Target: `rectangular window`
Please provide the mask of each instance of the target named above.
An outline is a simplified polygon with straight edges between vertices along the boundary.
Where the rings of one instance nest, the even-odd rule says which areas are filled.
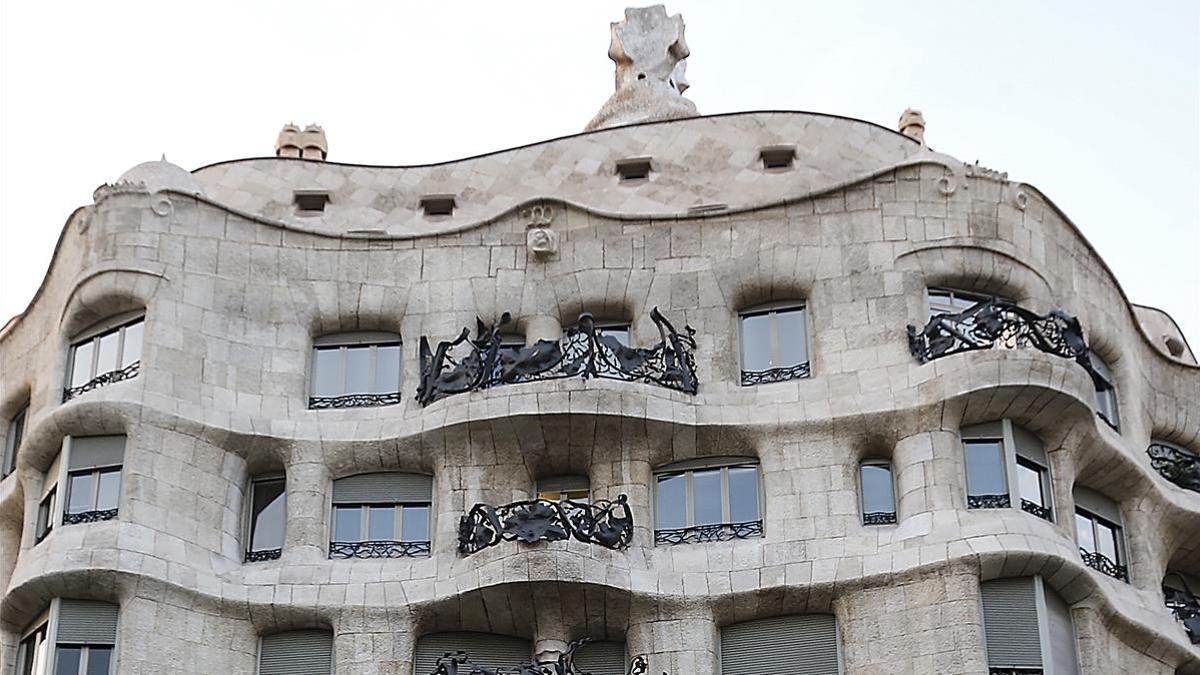
[[[1089,352],[1091,367],[1100,380],[1096,383],[1096,404],[1097,414],[1108,424],[1115,429],[1119,430],[1120,424],[1118,406],[1118,396],[1115,384],[1115,377],[1106,361],[1099,356],[1095,351]]]
[[[1076,514],[1077,537],[1081,554],[1086,564],[1094,569],[1121,580],[1128,581],[1128,573],[1123,554],[1123,534],[1121,526],[1083,508],[1077,508]]]
[[[57,617],[57,634],[54,663],[56,675],[106,675],[111,672],[113,664],[113,649],[115,644],[119,609],[117,605],[100,601],[69,599],[58,600]]]
[[[801,306],[743,312],[740,316],[741,369],[743,386],[806,377],[810,374],[807,335],[806,308]]]
[[[329,555],[334,558],[378,558],[428,555],[430,551],[432,483],[431,476],[394,472],[351,475],[334,481],[332,531]]]
[[[74,343],[71,348],[64,397],[64,402],[95,387],[120,381],[135,376],[139,368],[143,342],[144,316],[138,316],[126,323],[102,330]]]
[[[1003,441],[999,439],[968,439],[963,441],[967,478],[968,508],[1008,508],[1010,504],[1005,468]]]
[[[40,675],[46,672],[47,659],[48,655],[47,637],[48,623],[43,623],[36,628],[29,632],[22,640],[18,648],[16,672],[22,675]]]
[[[1033,461],[1021,456],[1016,458],[1018,487],[1022,509],[1047,520],[1051,520],[1051,510],[1049,478],[1047,469]]]
[[[109,646],[91,645],[65,645],[60,643],[56,649],[55,668],[54,675],[107,675],[111,671],[113,647]]]
[[[538,498],[553,501],[569,500],[586,503],[590,501],[589,479],[584,476],[559,476],[538,480],[536,490]]]
[[[284,477],[270,477],[254,480],[251,484],[251,510],[249,546],[247,559],[264,560],[278,558],[283,546],[286,524],[286,482]]]
[[[881,462],[864,462],[860,468],[860,478],[862,495],[863,523],[871,526],[897,523],[892,472],[890,466]]]
[[[70,442],[63,523],[70,524],[112,519],[117,516],[125,436],[97,436],[93,437],[73,437]]]
[[[656,543],[667,544],[723,540],[762,535],[762,522],[757,464],[740,464],[728,466],[701,467],[675,472],[660,473],[656,478]]]
[[[327,335],[317,340],[313,354],[312,391],[310,408],[336,408],[398,404],[401,387],[401,343],[398,335],[381,333]]]
[[[51,532],[54,526],[55,516],[57,509],[57,486],[51,488],[42,499],[39,504],[35,535],[35,541],[40,542]]]
[[[17,453],[23,437],[25,421],[29,406],[24,406],[10,421],[5,441],[2,464],[0,464],[0,478],[12,473],[15,468]]]

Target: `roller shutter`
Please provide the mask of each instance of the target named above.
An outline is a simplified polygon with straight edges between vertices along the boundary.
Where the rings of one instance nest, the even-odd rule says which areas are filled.
[[[437,659],[450,652],[464,651],[475,666],[490,668],[510,668],[531,660],[532,656],[532,649],[530,641],[520,638],[488,633],[470,632],[445,632],[426,635],[418,640],[414,662],[414,675],[431,675],[437,668]]]
[[[81,645],[115,645],[116,641],[119,606],[111,603],[89,600],[63,599],[59,603],[57,633],[58,644]]]
[[[591,675],[626,675],[626,654],[625,643],[614,641],[593,641],[585,644],[576,651],[574,662],[577,671],[585,672]]]
[[[1036,597],[1033,577],[999,579],[983,582],[981,588],[984,626],[989,666],[995,668],[1039,668],[1043,666]]]
[[[832,615],[792,615],[746,622],[725,627],[721,632],[721,675],[835,675],[839,673],[839,646],[835,620]]]
[[[1048,614],[1049,628],[1050,657],[1053,663],[1053,675],[1079,675],[1076,646],[1076,636],[1069,607],[1061,597],[1051,588],[1043,583],[1045,602]]]
[[[122,464],[126,437],[122,435],[111,436],[73,437],[70,444],[68,471],[72,471],[118,465]]]
[[[262,636],[260,650],[259,675],[313,675],[333,673],[333,637],[331,631],[321,630],[296,630]]]
[[[427,475],[395,472],[379,472],[354,475],[335,480],[333,484],[333,503],[377,503],[432,502],[432,477]]]

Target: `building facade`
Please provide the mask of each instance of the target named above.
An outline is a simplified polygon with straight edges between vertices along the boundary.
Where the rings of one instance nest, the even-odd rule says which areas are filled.
[[[683,21],[658,7],[630,11],[612,28],[618,90],[582,134],[436,165],[385,167],[330,163],[323,129],[285,126],[273,157],[228,161],[188,172],[163,160],[136,166],[68,217],[45,280],[27,310],[0,329],[0,437],[6,445],[0,492],[1,673],[465,673],[542,661],[540,673],[798,674],[803,673],[1200,673],[1200,370],[1182,335],[1164,312],[1132,304],[1076,226],[1039,189],[927,148],[921,114],[907,110],[899,132],[864,121],[817,113],[772,111],[700,116],[685,98]]]

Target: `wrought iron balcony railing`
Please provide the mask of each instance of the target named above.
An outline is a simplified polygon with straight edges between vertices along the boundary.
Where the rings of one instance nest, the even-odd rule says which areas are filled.
[[[245,562],[261,562],[281,559],[282,548],[274,548],[272,549],[265,549],[245,552]]]
[[[806,361],[789,367],[774,368],[760,371],[741,370],[741,385],[745,386],[786,381],[793,379],[806,378],[810,376],[810,362]]]
[[[1122,581],[1129,582],[1127,566],[1116,563],[1103,554],[1098,552],[1091,552],[1084,549],[1080,548],[1080,553],[1086,565],[1102,573]]]
[[[401,392],[393,392],[391,393],[363,394],[351,394],[329,397],[309,397],[309,409],[334,409],[364,407],[375,407],[399,404],[401,400]]]
[[[565,651],[554,661],[536,664],[528,662],[509,667],[485,668],[472,663],[466,651],[447,652],[436,660],[436,670],[428,675],[592,675],[577,667],[574,662],[575,652],[589,640],[581,639],[570,643]],[[648,658],[644,655],[638,655],[631,660],[628,675],[648,675]]]
[[[1048,521],[1052,521],[1052,511],[1048,508],[1022,498],[1021,501],[1021,509],[1026,512]]]
[[[533,544],[538,541],[560,541],[570,538],[612,549],[623,549],[629,545],[633,532],[633,518],[625,495],[619,495],[615,501],[600,500],[590,503],[569,500],[553,501],[542,499],[523,501],[495,507],[485,504],[477,504],[460,520],[458,546],[460,554],[467,556],[504,541],[520,541]]]
[[[1042,675],[1045,671],[1041,668],[1018,668],[990,667],[988,671],[989,675]]]
[[[1060,309],[1042,316],[1007,301],[992,298],[980,302],[956,314],[945,313],[934,315],[922,330],[911,324],[907,328],[910,350],[920,363],[962,352],[1000,347],[1010,349],[1032,347],[1050,354],[1074,360],[1087,370],[1098,390],[1112,387],[1093,367],[1082,328],[1077,318]]]
[[[863,516],[863,521],[864,525],[880,525],[895,524],[897,521],[897,514],[893,511],[888,511],[884,512],[866,512]]]
[[[1164,584],[1163,588],[1165,604],[1171,611],[1177,620],[1181,622],[1193,644],[1200,644],[1200,599],[1187,590],[1171,587]]]
[[[972,495],[968,494],[968,509],[986,509],[1007,508],[1011,507],[1011,502],[1009,494],[994,494]]]
[[[1148,446],[1147,453],[1151,459],[1152,467],[1168,480],[1185,489],[1200,492],[1200,457],[1175,447],[1162,443],[1154,442]]]
[[[140,371],[140,361],[135,361],[124,368],[101,374],[93,378],[86,383],[77,387],[64,389],[63,402],[65,403],[76,397],[101,387],[135,377]]]
[[[701,543],[758,537],[763,536],[763,520],[734,523],[703,525],[673,529],[656,529],[655,534],[655,545],[675,545],[689,543]]]
[[[63,513],[63,525],[72,524],[91,523],[111,520],[115,519],[118,513],[118,509],[95,510],[75,513]]]
[[[660,331],[661,341],[652,348],[627,347],[614,336],[604,334],[597,329],[590,313],[581,315],[577,328],[571,328],[560,340],[540,340],[531,346],[501,349],[500,329],[512,319],[506,312],[498,323],[490,327],[478,320],[476,338],[469,340],[469,330],[465,328],[457,339],[441,342],[431,351],[427,337],[420,339],[420,378],[417,399],[423,406],[453,394],[484,389],[500,385],[572,377],[612,379],[650,383],[691,394],[696,394],[697,384],[693,352],[696,346],[693,329],[688,325],[682,335],[654,308],[650,315]]]
[[[384,541],[338,542],[330,542],[329,557],[335,559],[368,559],[418,557],[429,556],[431,549],[431,541],[402,541],[386,540]]]

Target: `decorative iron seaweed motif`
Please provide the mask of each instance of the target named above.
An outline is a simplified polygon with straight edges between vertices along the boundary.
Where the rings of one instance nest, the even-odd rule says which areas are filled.
[[[1011,349],[1032,346],[1044,352],[1075,360],[1089,372],[1097,389],[1108,389],[1111,385],[1093,368],[1082,328],[1077,318],[1058,308],[1043,316],[1008,302],[992,298],[981,302],[956,314],[937,314],[920,330],[910,324],[907,329],[911,353],[922,363],[961,352],[992,348],[998,346]]]
[[[1103,554],[1098,552],[1090,552],[1081,548],[1080,552],[1085,564],[1094,569],[1107,575],[1120,580],[1128,582],[1128,570],[1127,566],[1119,565],[1111,560]]]
[[[63,513],[63,525],[71,524],[92,523],[116,519],[119,510],[115,509],[97,510],[74,513]]]
[[[1152,467],[1168,480],[1185,489],[1200,492],[1200,457],[1160,443],[1151,443],[1146,450],[1151,460]]]
[[[1172,612],[1177,620],[1182,623],[1190,639],[1193,644],[1200,644],[1200,599],[1187,590],[1169,587],[1164,584],[1163,588],[1165,604]]]
[[[247,551],[245,555],[245,562],[259,562],[277,560],[281,558],[282,549],[276,548],[272,549],[266,549],[255,551]]]
[[[426,405],[449,395],[507,384],[578,376],[586,379],[591,377],[650,383],[692,394],[697,391],[693,351],[696,347],[693,329],[688,325],[682,335],[654,307],[650,316],[659,329],[661,341],[652,348],[633,348],[623,345],[616,337],[604,334],[596,328],[593,317],[586,313],[580,316],[577,328],[570,328],[561,340],[540,340],[533,345],[514,349],[501,349],[500,331],[503,326],[511,321],[511,314],[505,313],[498,323],[489,327],[477,319],[476,337],[469,340],[469,330],[465,328],[455,340],[439,342],[436,349],[431,351],[427,337],[421,337],[419,348],[421,376],[417,394],[418,403]],[[458,356],[452,355],[452,351],[465,343],[467,352]]]
[[[701,543],[763,536],[763,520],[736,523],[705,525],[674,529],[660,529],[655,531],[655,545],[676,545],[686,543]]]
[[[573,538],[581,542],[597,544],[612,549],[623,549],[629,545],[633,532],[633,519],[626,495],[622,494],[615,500],[597,500],[592,503],[563,500],[557,502],[541,499],[522,501],[495,507],[485,504],[476,504],[459,522],[459,551],[464,557],[502,542],[518,540],[529,544],[542,540],[557,541]]]
[[[101,387],[135,377],[139,373],[140,361],[136,361],[122,369],[112,371],[98,375],[86,383],[77,387],[64,389],[63,402],[65,403],[76,397]]]
[[[362,542],[330,542],[330,558],[347,559],[351,558],[366,559],[412,557],[429,556],[431,548],[430,541],[366,541]]]
[[[309,404],[309,409],[330,409],[385,406],[399,404],[401,400],[401,392],[369,394],[352,394],[333,397],[310,397]]]
[[[768,369],[763,371],[741,371],[741,386],[747,386],[768,383],[781,382],[787,380],[810,377],[810,362],[806,361],[790,367]]]
[[[895,512],[866,512],[863,516],[863,525],[880,525],[895,524],[897,521],[897,516]]]
[[[1012,505],[1008,494],[988,494],[986,495],[968,495],[968,508],[973,509],[985,509],[1008,508]]]
[[[592,675],[575,667],[574,658],[575,652],[589,640],[585,638],[569,643],[565,651],[553,662],[535,664],[528,662],[511,667],[505,667],[492,669],[474,665],[465,651],[447,652],[436,661],[436,670],[429,675]],[[643,654],[631,660],[629,675],[646,675],[648,671],[648,661]]]
[[[1025,499],[1021,499],[1021,509],[1026,512],[1048,521],[1052,521],[1052,513],[1050,509]]]

